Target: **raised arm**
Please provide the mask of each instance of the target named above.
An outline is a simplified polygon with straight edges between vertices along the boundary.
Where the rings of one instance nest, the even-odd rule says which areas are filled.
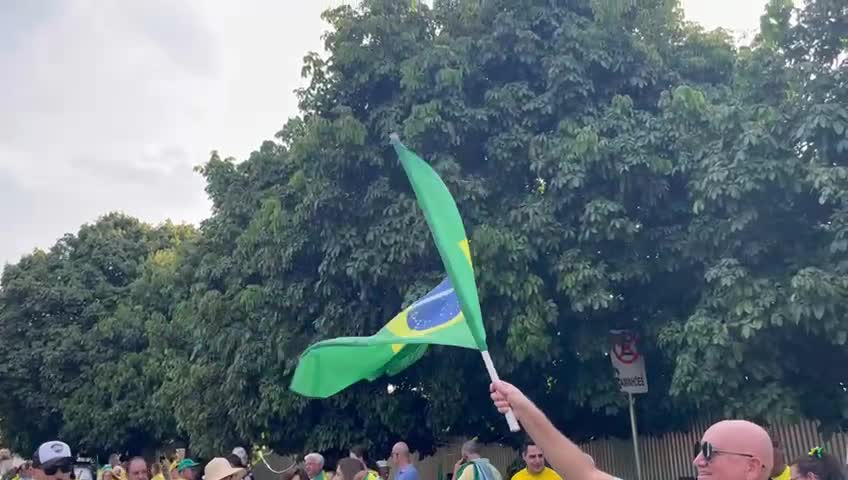
[[[550,421],[541,410],[537,407],[516,387],[504,381],[498,381],[491,384],[491,397],[500,413],[504,413],[511,407],[521,424],[529,435],[542,450],[551,466],[564,478],[568,480],[614,480],[614,477],[596,468],[582,450],[559,431]]]

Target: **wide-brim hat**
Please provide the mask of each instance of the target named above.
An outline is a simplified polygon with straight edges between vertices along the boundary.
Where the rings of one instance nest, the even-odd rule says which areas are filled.
[[[215,457],[205,466],[203,480],[221,480],[234,474],[237,480],[245,476],[246,472],[245,468],[238,468],[232,467],[227,459],[222,457]]]

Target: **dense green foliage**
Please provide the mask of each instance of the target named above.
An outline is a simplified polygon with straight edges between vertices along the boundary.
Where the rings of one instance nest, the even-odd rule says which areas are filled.
[[[167,295],[170,284],[150,285],[162,260],[169,257],[174,260],[181,243],[196,236],[192,228],[167,224],[154,229],[123,215],[111,214],[92,225],[83,226],[77,235],[67,235],[47,252],[37,251],[4,270],[0,295],[0,337],[3,341],[0,363],[0,411],[2,415],[2,437],[14,445],[32,449],[37,443],[61,432],[90,447],[117,447],[127,444],[143,444],[170,438],[174,429],[166,426],[174,420],[166,416],[161,420],[157,407],[147,399],[161,384],[155,359],[150,356],[149,335],[164,335],[168,328],[166,315],[144,314],[150,298],[160,299]]]
[[[360,384],[326,401],[309,401],[286,390],[300,351],[322,337],[370,334],[445,275],[422,216],[386,141],[394,130],[437,169],[453,192],[469,233],[490,347],[503,376],[523,387],[565,430],[578,437],[626,432],[625,407],[606,354],[609,328],[639,330],[647,356],[651,392],[642,399],[641,431],[659,432],[682,427],[701,414],[737,415],[769,421],[800,416],[822,419],[827,429],[848,426],[848,398],[840,365],[848,361],[848,82],[848,6],[833,0],[810,1],[793,18],[791,1],[771,0],[755,44],[738,50],[727,35],[685,24],[674,0],[627,2],[512,0],[435,0],[433,8],[389,0],[367,0],[357,9],[347,6],[327,12],[326,56],[308,55],[303,68],[310,85],[300,92],[301,113],[243,163],[215,156],[201,168],[215,210],[197,233],[170,226],[152,229],[113,215],[4,270],[0,295],[0,434],[27,448],[55,431],[92,448],[129,448],[180,437],[207,454],[236,442],[264,442],[280,451],[342,448],[364,440],[381,450],[401,436],[423,451],[456,434],[501,438],[507,429],[487,400],[487,380],[478,355],[471,351],[438,347],[398,377]]]

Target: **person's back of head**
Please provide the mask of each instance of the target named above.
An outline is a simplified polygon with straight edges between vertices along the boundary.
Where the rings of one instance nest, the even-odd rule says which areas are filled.
[[[796,459],[790,467],[791,471],[791,478],[802,480],[846,480],[845,471],[840,461],[834,456],[824,452],[823,448],[817,447],[811,450],[807,454]]]
[[[363,463],[360,460],[352,458],[342,458],[338,463],[337,472],[338,480],[354,480],[357,474],[365,470]]]
[[[353,458],[357,458],[366,461],[367,453],[367,449],[363,444],[359,444],[352,447],[351,446],[350,453]]]
[[[472,439],[467,441],[462,445],[461,452],[463,456],[470,460],[476,459],[480,458],[480,444],[476,439]]]
[[[242,464],[242,459],[237,455],[233,453],[231,453],[225,456],[225,457],[232,467],[237,468],[244,468],[245,466],[246,465]]]
[[[400,441],[395,444],[392,449],[392,458],[397,464],[402,466],[407,465],[411,463],[411,457],[410,450],[408,446],[405,442]]]
[[[353,446],[350,450],[350,454],[351,458],[355,458],[360,460],[364,465],[366,469],[375,469],[375,466],[371,460],[366,447],[362,444],[358,444]]]

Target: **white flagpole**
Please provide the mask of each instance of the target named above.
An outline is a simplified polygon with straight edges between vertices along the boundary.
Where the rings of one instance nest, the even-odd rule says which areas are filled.
[[[492,382],[498,381],[499,377],[493,363],[488,351],[481,351],[481,353],[483,360]],[[510,408],[505,414],[505,416],[511,432],[517,432],[521,430],[521,428],[513,411]]]

